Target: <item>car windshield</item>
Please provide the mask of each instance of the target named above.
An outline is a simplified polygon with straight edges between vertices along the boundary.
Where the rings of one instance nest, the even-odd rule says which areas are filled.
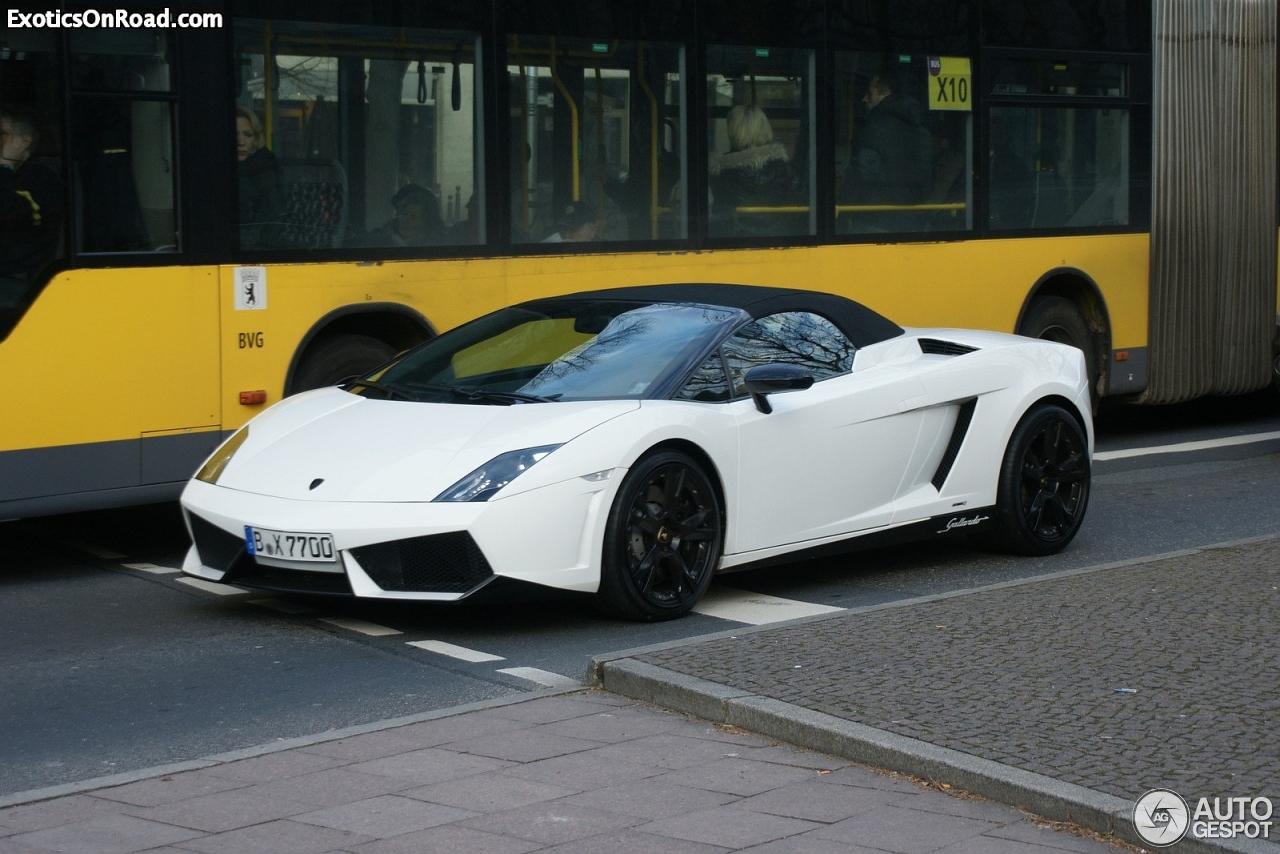
[[[640,399],[661,394],[671,379],[687,373],[731,327],[748,319],[744,311],[720,307],[683,304],[645,304],[625,301],[585,299],[581,301],[551,300],[503,309],[425,343],[364,380],[354,380],[346,388],[371,397],[433,401],[500,404],[597,399]]]

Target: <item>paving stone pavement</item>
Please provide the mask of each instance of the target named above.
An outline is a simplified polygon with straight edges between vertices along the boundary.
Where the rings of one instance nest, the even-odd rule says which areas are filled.
[[[1152,788],[1173,789],[1194,805],[1199,797],[1266,797],[1280,805],[1280,537],[1197,550],[1150,560],[858,611],[775,627],[745,630],[599,662],[596,668],[605,687],[718,719],[745,721],[744,705],[764,698],[782,707],[773,717],[797,718],[799,709],[835,721],[981,760],[1130,803]],[[702,686],[668,693],[644,687],[656,672],[669,689],[673,675],[688,677]],[[1280,850],[1280,845],[1243,846],[1240,850]],[[738,703],[738,717],[725,711],[727,700]],[[787,732],[775,722],[759,731]],[[895,767],[925,774],[910,762]],[[1270,837],[1280,841],[1280,819]]]
[[[1135,841],[1131,805],[1148,788],[1171,788],[1191,798],[1265,795],[1280,802],[1277,720],[1280,698],[1280,538],[1183,553],[1148,562],[1071,573],[601,657],[588,673],[607,690],[549,691],[199,760],[110,780],[0,798],[0,854],[175,852],[299,854],[425,852],[877,852],[970,854],[1136,850],[1122,841],[1036,818],[1008,803]],[[1171,851],[1280,851],[1280,846],[1256,841],[1208,842],[1187,838]],[[857,764],[858,760],[932,780],[933,786]]]
[[[1127,798],[1161,786],[1186,794],[1280,796],[1280,539],[1194,552],[1153,562],[1058,578],[729,637],[637,656],[640,661]]]
[[[995,803],[959,797],[838,758],[597,691],[580,691],[509,703],[236,759],[0,808],[0,854],[175,852],[218,854],[384,854],[572,852],[757,852],[763,854],[790,852],[940,852],[944,854],[1028,854],[1032,852],[1107,852],[1116,848]]]

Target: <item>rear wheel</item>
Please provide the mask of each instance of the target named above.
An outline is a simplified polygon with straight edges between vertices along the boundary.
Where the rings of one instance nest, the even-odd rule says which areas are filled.
[[[1098,400],[1098,356],[1088,324],[1076,305],[1064,297],[1050,296],[1040,298],[1033,302],[1019,329],[1019,335],[1071,345],[1084,353],[1092,404],[1096,412]]]
[[[396,352],[392,346],[376,338],[358,333],[337,333],[321,338],[309,347],[300,363],[290,387],[290,393],[333,385],[348,377],[360,374],[390,359]]]
[[[996,524],[986,543],[1004,551],[1034,555],[1047,555],[1061,550],[1074,538],[1083,520],[1089,497],[1091,474],[1086,438],[1079,424],[1066,410],[1052,404],[1041,404],[1030,411],[1017,426],[1008,445],[1001,469]]]
[[[722,519],[717,492],[701,466],[687,455],[667,450],[641,459],[626,476],[611,510],[606,527],[598,602],[601,608],[611,615],[643,621],[669,620],[692,610],[707,588],[719,560],[723,537]]]

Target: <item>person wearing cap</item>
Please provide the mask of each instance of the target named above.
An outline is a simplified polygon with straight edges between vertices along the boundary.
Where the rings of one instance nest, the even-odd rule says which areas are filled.
[[[540,242],[546,243],[575,242],[588,242],[596,239],[599,225],[595,209],[588,204],[580,201],[566,205],[557,221],[556,230]]]
[[[394,213],[392,219],[369,234],[365,243],[370,246],[418,247],[439,245],[445,241],[446,231],[439,210],[439,204],[435,194],[423,186],[411,183],[400,188],[392,198],[391,202]]]

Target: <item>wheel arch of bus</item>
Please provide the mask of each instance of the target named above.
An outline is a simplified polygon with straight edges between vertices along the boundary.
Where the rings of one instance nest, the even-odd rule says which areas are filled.
[[[412,307],[393,302],[371,302],[338,307],[318,319],[301,339],[290,361],[284,386],[285,395],[333,383],[347,376],[362,372],[417,344],[436,336],[438,331],[427,318]]]
[[[1072,344],[1085,352],[1094,400],[1106,392],[1108,383],[1107,370],[1111,348],[1111,326],[1109,312],[1101,290],[1091,276],[1076,267],[1058,267],[1045,272],[1030,290],[1021,307],[1015,327],[1018,334]],[[1067,312],[1074,312],[1074,321]]]

